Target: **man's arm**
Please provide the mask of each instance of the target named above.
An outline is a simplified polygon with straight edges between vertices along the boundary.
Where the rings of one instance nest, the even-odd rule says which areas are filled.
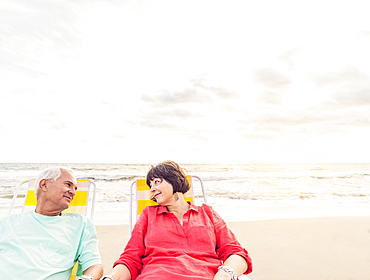
[[[101,277],[103,273],[103,269],[102,265],[98,264],[96,264],[89,267],[89,268],[84,271],[84,275],[88,275],[93,277],[94,280],[99,280]]]
[[[98,247],[98,239],[95,227],[90,219],[84,218],[86,224],[82,233],[80,244],[78,248],[78,261],[81,266],[84,275],[87,275],[93,277],[93,280],[99,280],[103,273],[103,269],[102,265],[101,258]]]

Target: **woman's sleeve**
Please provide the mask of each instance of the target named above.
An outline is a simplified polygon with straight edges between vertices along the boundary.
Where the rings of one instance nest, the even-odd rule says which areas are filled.
[[[131,234],[131,237],[126,246],[123,253],[121,255],[118,260],[114,263],[113,267],[118,264],[122,264],[126,266],[129,270],[131,274],[131,279],[136,279],[139,274],[142,267],[142,263],[141,259],[145,252],[145,246],[144,239],[147,229],[148,215],[147,206],[144,210],[137,221]]]
[[[225,261],[229,256],[233,254],[242,256],[246,261],[248,265],[248,270],[247,268],[246,274],[252,272],[252,261],[247,250],[241,246],[233,232],[228,228],[226,223],[216,212],[210,205],[204,205],[209,208],[207,211],[209,216],[213,223],[216,237],[216,251],[221,261]]]

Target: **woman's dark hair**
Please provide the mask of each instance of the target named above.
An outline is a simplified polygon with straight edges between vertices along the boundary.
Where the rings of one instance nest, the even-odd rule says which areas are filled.
[[[178,192],[185,193],[190,189],[190,185],[185,174],[183,169],[176,163],[172,161],[168,160],[160,163],[156,165],[151,167],[147,174],[146,178],[146,182],[149,187],[151,181],[156,178],[163,179],[170,183],[173,187],[173,191],[174,193]]]

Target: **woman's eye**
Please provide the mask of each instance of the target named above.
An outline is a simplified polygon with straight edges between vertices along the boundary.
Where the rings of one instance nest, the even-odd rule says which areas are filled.
[[[154,187],[152,186],[157,186],[161,184],[162,182],[162,180],[160,179],[154,179],[151,181],[150,188]]]

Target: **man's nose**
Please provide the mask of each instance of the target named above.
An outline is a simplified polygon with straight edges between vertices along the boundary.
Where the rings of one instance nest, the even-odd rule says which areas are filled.
[[[76,193],[76,189],[74,188],[73,188],[69,189],[69,191],[70,195],[74,196]]]

